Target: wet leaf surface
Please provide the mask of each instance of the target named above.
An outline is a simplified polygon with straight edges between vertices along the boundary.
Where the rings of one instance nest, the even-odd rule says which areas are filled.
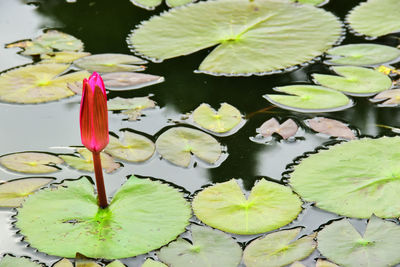
[[[85,57],[79,59],[74,61],[74,65],[82,69],[92,72],[96,71],[100,73],[117,72],[131,71],[135,71],[144,70],[143,66],[137,64],[146,64],[146,61],[139,58],[131,55],[119,54],[107,53],[109,54],[98,54]]]
[[[129,121],[133,121],[138,120],[142,113],[140,112],[143,110],[153,108],[156,106],[156,103],[148,97],[144,97],[124,98],[117,97],[112,99],[111,99],[107,102],[108,108],[108,110],[115,111],[123,111],[122,114],[127,115]]]
[[[311,129],[317,132],[336,137],[340,137],[346,139],[354,139],[356,138],[354,132],[345,124],[339,121],[331,119],[320,117],[316,117],[314,118],[306,121]]]
[[[371,99],[374,101],[381,101],[385,100],[384,102],[379,105],[381,105],[385,106],[385,105],[389,106],[396,105],[400,104],[400,89],[394,89],[390,90],[387,90],[382,92],[378,94],[374,97]]]
[[[280,135],[283,139],[287,139],[290,137],[294,136],[298,130],[298,127],[296,123],[291,119],[286,120],[286,121],[281,124],[274,118],[272,118],[262,124],[258,131],[262,136],[266,137],[270,137],[274,133],[276,133]]]
[[[29,197],[18,211],[16,226],[21,230],[21,234],[25,236],[25,241],[42,252],[63,257],[74,257],[78,251],[88,257],[110,259],[131,257],[157,249],[173,240],[184,231],[191,214],[189,206],[179,191],[159,182],[146,179],[139,179],[132,176],[118,191],[114,196],[109,206],[105,209],[100,209],[97,204],[97,198],[94,192],[93,185],[85,178],[65,182],[55,190],[45,189]]]
[[[21,152],[7,155],[0,157],[0,164],[4,167],[15,172],[36,174],[43,173],[50,173],[54,172],[59,171],[59,168],[55,167],[55,165],[63,163],[62,159],[54,155],[45,153],[35,152]]]
[[[8,255],[6,255],[1,259],[0,263],[0,267],[43,267],[44,265],[34,262],[33,262],[27,258],[23,257],[16,257]]]
[[[316,234],[306,236],[296,240],[296,239],[302,228],[295,228],[290,230],[285,230],[272,233],[257,239],[249,244],[244,251],[243,260],[247,267],[261,267],[268,266],[275,267],[284,266],[307,257],[314,251],[317,245],[313,239],[315,238]]]
[[[154,75],[132,72],[114,72],[112,73],[107,73],[102,76],[105,86],[109,90],[122,90],[135,89],[144,87],[163,82],[164,81],[164,77]]]
[[[290,188],[262,179],[254,186],[247,200],[236,181],[232,180],[209,187],[197,194],[192,203],[192,207],[195,215],[206,224],[223,231],[238,234],[257,234],[277,229],[289,223],[297,217],[301,210],[301,200],[292,192]]]
[[[195,225],[191,225],[192,243],[190,243],[186,240],[181,238],[171,243],[166,247],[162,248],[158,254],[159,258],[170,266],[179,267],[187,267],[189,262],[191,267],[202,267],[206,266],[215,267],[225,267],[238,266],[241,260],[242,250],[238,244],[232,239],[232,237],[222,232],[205,227]]]

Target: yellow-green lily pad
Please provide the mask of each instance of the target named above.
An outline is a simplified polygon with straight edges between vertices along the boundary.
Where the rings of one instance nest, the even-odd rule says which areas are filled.
[[[115,111],[122,111],[122,114],[127,115],[129,121],[134,121],[138,119],[141,115],[141,111],[145,109],[155,108],[156,103],[148,97],[143,97],[125,98],[117,97],[112,99],[111,99],[107,102],[108,108],[108,110]]]
[[[168,266],[160,262],[150,259],[146,259],[146,260],[141,267],[168,267]]]
[[[5,255],[0,261],[0,267],[42,267],[46,266],[44,264],[40,264],[36,262],[34,262],[29,259],[25,257],[17,257],[9,255]]]
[[[38,152],[21,152],[5,155],[0,158],[0,164],[4,167],[15,172],[36,174],[45,173],[50,173],[54,172],[59,171],[59,168],[55,166],[64,162],[61,158],[51,154]]]
[[[85,57],[78,59],[74,61],[74,65],[82,69],[92,72],[96,71],[100,73],[132,71],[139,71],[144,69],[144,67],[137,64],[145,64],[148,62],[137,57],[131,55],[119,54],[114,54],[110,53],[108,54],[98,54]]]
[[[82,52],[60,51],[62,52],[58,52],[43,54],[40,55],[41,59],[40,63],[71,63],[76,60],[83,57],[91,55],[89,54],[91,53],[83,52]]]

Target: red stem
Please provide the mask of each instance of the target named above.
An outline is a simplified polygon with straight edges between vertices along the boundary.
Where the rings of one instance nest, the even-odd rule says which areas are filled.
[[[92,152],[93,156],[94,168],[97,188],[98,198],[98,203],[101,208],[105,208],[108,206],[106,193],[105,188],[101,163],[100,152]]]

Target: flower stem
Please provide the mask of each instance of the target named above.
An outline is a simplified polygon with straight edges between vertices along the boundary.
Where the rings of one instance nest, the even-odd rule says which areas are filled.
[[[96,182],[98,197],[98,203],[101,208],[105,208],[108,206],[107,199],[104,182],[102,168],[101,163],[100,152],[92,152],[93,156],[94,167],[95,173]]]

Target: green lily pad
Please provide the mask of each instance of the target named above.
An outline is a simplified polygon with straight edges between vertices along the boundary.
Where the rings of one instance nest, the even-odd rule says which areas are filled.
[[[205,227],[194,225],[191,226],[192,244],[186,240],[181,238],[165,247],[160,250],[158,257],[164,262],[171,266],[178,267],[187,267],[189,262],[191,267],[202,267],[206,266],[225,267],[238,266],[241,260],[242,250],[238,244],[227,234]]]
[[[349,44],[347,45],[339,46],[331,49],[327,52],[332,58],[327,61],[327,63],[334,64],[348,65],[359,66],[364,66],[375,65],[393,61],[400,57],[400,50],[396,48],[388,46],[376,44]]]
[[[111,259],[131,257],[149,252],[158,248],[175,239],[178,234],[183,233],[191,215],[190,208],[181,193],[167,185],[147,179],[139,179],[133,176],[117,191],[109,206],[104,209],[99,208],[92,184],[85,178],[72,181],[65,181],[56,189],[45,189],[29,197],[18,211],[15,224],[30,245],[42,252],[52,255],[73,258],[78,251],[88,257]]]
[[[123,132],[124,135],[121,141],[110,134],[109,139],[109,143],[105,150],[107,153],[116,158],[132,162],[142,162],[147,160],[153,155],[155,150],[155,146],[153,142],[148,138],[138,134],[127,131]]]
[[[71,63],[76,60],[83,57],[91,55],[89,54],[91,53],[83,52],[75,52],[67,51],[63,51],[61,52],[57,52],[45,54],[41,54],[41,62],[39,63]]]
[[[203,222],[215,228],[228,232],[238,234],[257,234],[277,229],[289,223],[295,219],[300,212],[302,203],[298,197],[292,192],[290,188],[262,179],[254,186],[247,200],[236,181],[232,180],[209,187],[200,192],[194,199],[192,203],[192,207],[195,215]]]
[[[46,153],[34,152],[22,152],[20,153],[16,153],[10,154],[0,157],[0,164],[4,167],[10,170],[22,173],[30,173],[34,174],[45,173],[50,173],[54,172],[59,171],[59,168],[54,165],[63,163],[62,159],[54,155]]]
[[[263,266],[276,267],[285,266],[299,260],[308,257],[315,249],[317,245],[313,239],[315,238],[316,234],[306,236],[296,240],[295,239],[301,231],[301,228],[293,228],[295,229],[281,231],[272,233],[257,239],[249,244],[244,251],[243,259],[247,267],[265,267]]]
[[[194,110],[192,115],[195,123],[208,130],[218,133],[224,133],[229,131],[235,127],[240,123],[242,119],[242,115],[239,110],[238,110],[233,106],[226,103],[222,103],[220,109],[216,112],[207,104],[202,103],[199,107]]]
[[[328,150],[322,150],[304,159],[295,167],[290,179],[290,183],[294,190],[306,201],[315,202],[316,207],[342,215],[359,218],[368,218],[373,214],[385,218],[400,217],[400,201],[397,196],[400,189],[400,167],[397,163],[400,158],[400,137],[385,137],[377,139],[364,138],[359,140],[354,140],[330,147]]]
[[[19,207],[26,197],[27,197],[35,191],[48,184],[55,179],[51,178],[23,178],[21,179],[11,180],[0,184],[0,207]]]
[[[117,97],[112,99],[108,100],[107,104],[108,106],[108,110],[114,111],[118,111],[123,110],[122,114],[127,115],[129,121],[134,121],[138,119],[141,115],[141,111],[145,109],[155,108],[156,103],[148,97],[144,97],[124,98]]]
[[[0,267],[44,267],[45,265],[34,262],[33,262],[27,258],[23,257],[16,257],[8,255],[6,255],[1,259],[0,263]]]
[[[79,68],[93,72],[95,71],[101,73],[115,72],[128,71],[135,71],[144,70],[143,66],[136,65],[138,64],[146,64],[147,62],[137,57],[129,55],[121,54],[114,54],[110,53],[108,54],[98,54],[85,57],[79,59],[74,61],[74,65]]]
[[[361,34],[366,35],[372,37],[377,37],[391,33],[398,32],[400,31],[400,19],[395,11],[400,9],[400,2],[396,0],[369,0],[366,2],[362,2],[349,13],[347,19],[352,29]]]
[[[222,148],[218,141],[210,135],[195,129],[183,127],[173,127],[161,134],[156,141],[156,149],[162,156],[165,159],[176,165],[184,167],[188,167],[191,161],[192,154],[204,161],[211,164],[216,163],[220,157],[222,152]]]
[[[302,112],[325,112],[342,110],[350,107],[352,103],[350,99],[342,93],[325,87],[310,85],[292,85],[274,88],[276,91],[291,94],[289,95],[285,95],[269,94],[262,96],[273,104],[281,108]]]
[[[78,151],[80,157],[67,155],[60,155],[59,157],[63,159],[68,165],[76,169],[90,172],[94,172],[93,157],[91,152],[85,148],[81,148],[76,150]],[[109,155],[105,153],[100,153],[102,167],[107,173],[111,173],[122,166],[120,164],[115,162],[113,158]]]
[[[203,61],[199,67],[199,71],[220,75],[238,75],[271,72],[291,67],[311,60],[320,55],[332,46],[339,38],[341,34],[341,25],[335,16],[321,9],[308,5],[296,5],[287,1],[259,0],[250,1],[234,0],[220,0],[218,1],[203,1],[171,10],[142,23],[131,35],[128,40],[136,51],[153,60],[158,61],[188,54],[207,48],[217,46]]]
[[[143,264],[141,267],[168,267],[168,266],[160,262],[152,260],[153,259],[147,259]]]
[[[162,3],[162,0],[131,0],[132,3],[139,7],[144,8],[148,10],[153,10]],[[191,2],[195,1],[193,0],[166,0],[166,4],[170,7],[175,7],[190,3]]]
[[[2,101],[16,103],[39,103],[53,101],[72,96],[75,93],[67,88],[67,84],[79,81],[81,81],[91,75],[85,71],[81,71],[63,75],[62,74],[68,69],[69,65],[59,64],[38,64],[36,65],[31,65],[10,70],[1,74],[0,77],[0,100]]]
[[[377,93],[388,89],[392,87],[392,82],[390,78],[386,75],[376,70],[361,67],[349,66],[338,66],[331,69],[341,76],[339,76],[320,74],[312,74],[314,80],[323,86],[331,88],[352,95],[369,95]]]
[[[136,89],[163,82],[165,78],[160,76],[147,74],[132,72],[114,72],[112,73],[107,73],[102,75],[103,80],[105,85],[108,90],[119,90]]]
[[[346,219],[334,222],[324,227],[318,234],[318,248],[324,256],[333,261],[341,266],[392,266],[400,262],[399,245],[400,247],[400,227],[395,223],[383,220],[373,215],[368,223],[365,233],[361,235]]]

